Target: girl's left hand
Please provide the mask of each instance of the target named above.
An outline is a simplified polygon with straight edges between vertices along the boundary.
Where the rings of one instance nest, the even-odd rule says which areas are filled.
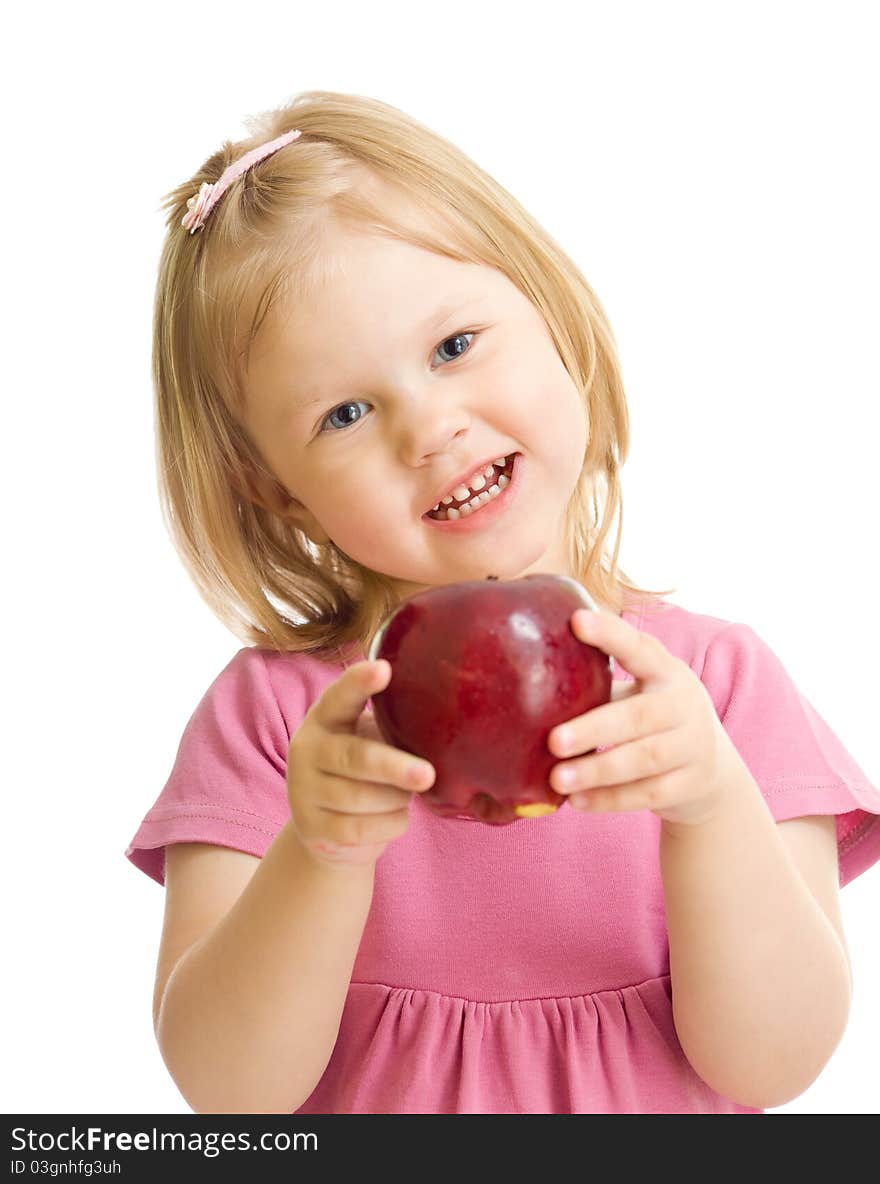
[[[710,819],[718,808],[730,770],[741,758],[720,722],[707,689],[684,661],[673,656],[655,636],[638,630],[612,612],[583,609],[572,614],[571,627],[576,638],[610,654],[636,681],[612,684],[612,700],[552,729],[547,740],[551,754],[570,758],[553,767],[550,777],[551,788],[566,796],[573,808],[596,812],[651,810],[663,820],[677,824],[698,824]],[[583,756],[598,746],[612,746],[609,751]]]

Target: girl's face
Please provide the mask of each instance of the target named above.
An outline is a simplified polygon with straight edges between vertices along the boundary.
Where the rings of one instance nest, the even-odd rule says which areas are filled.
[[[404,596],[430,586],[496,575],[510,579],[531,572],[570,574],[563,534],[565,511],[580,474],[587,442],[586,412],[539,311],[501,272],[485,266],[459,262],[401,241],[359,231],[338,230],[330,240],[341,267],[307,306],[277,308],[253,348],[248,372],[246,425],[265,460],[293,499],[286,513],[318,543],[331,539],[348,557],[393,579]],[[443,496],[478,470],[517,452],[511,484],[475,512],[443,523],[427,517]],[[482,492],[496,482],[490,475]]]

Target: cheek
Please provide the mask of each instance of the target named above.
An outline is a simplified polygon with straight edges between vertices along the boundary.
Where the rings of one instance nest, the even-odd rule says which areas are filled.
[[[548,448],[556,452],[563,467],[568,467],[569,462],[579,470],[585,454],[589,436],[587,410],[578,390],[558,358],[556,366],[549,374],[545,371],[543,384],[538,388],[540,395],[541,420]]]
[[[578,392],[566,373],[557,383],[552,393],[548,392],[542,419],[544,438],[542,452],[554,459],[554,477],[559,483],[560,489],[572,491],[581,477],[589,440],[588,413]]]
[[[567,386],[564,399],[566,428],[571,438],[572,444],[576,444],[581,460],[584,456],[589,440],[589,433],[588,412],[580,395],[573,383],[566,374]]]
[[[552,416],[554,425],[558,423],[574,426],[586,436],[586,411],[579,393],[552,342],[546,339],[524,356],[522,351],[510,350],[506,356],[511,362],[503,368],[499,383],[515,406],[534,415],[537,405],[541,408],[542,418],[545,411]]]
[[[394,538],[393,526],[395,510],[392,497],[373,484],[339,474],[326,482],[330,492],[323,498],[318,517],[334,542],[353,559],[369,564],[368,557],[388,548],[389,540]]]
[[[412,549],[407,550],[403,543],[402,532],[389,529],[387,515],[373,517],[365,513],[352,515],[336,530],[330,530],[330,537],[339,549],[350,559],[371,570],[391,575],[402,575],[412,559]]]

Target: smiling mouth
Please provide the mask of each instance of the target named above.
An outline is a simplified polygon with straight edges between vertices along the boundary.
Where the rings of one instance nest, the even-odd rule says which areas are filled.
[[[516,453],[507,456],[504,466],[493,484],[473,495],[470,499],[461,503],[452,498],[449,505],[440,504],[438,508],[433,509],[424,516],[438,521],[456,520],[463,517],[468,517],[499,496],[510,483]]]

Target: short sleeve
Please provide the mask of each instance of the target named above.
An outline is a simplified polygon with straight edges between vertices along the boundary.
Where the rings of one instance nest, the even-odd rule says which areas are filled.
[[[315,675],[308,658],[295,654],[281,655],[251,647],[240,650],[209,687],[185,727],[169,779],[125,851],[126,858],[160,884],[164,884],[164,848],[174,842],[202,842],[225,846],[261,857],[289,817],[286,783],[286,762],[290,736],[302,720],[308,707],[329,679],[329,673]]]
[[[836,815],[840,881],[842,887],[880,858],[880,794],[828,725],[796,687],[777,655],[750,627],[735,622],[719,632],[707,647],[701,679],[711,694],[719,718],[756,781],[776,822],[809,815]]]

